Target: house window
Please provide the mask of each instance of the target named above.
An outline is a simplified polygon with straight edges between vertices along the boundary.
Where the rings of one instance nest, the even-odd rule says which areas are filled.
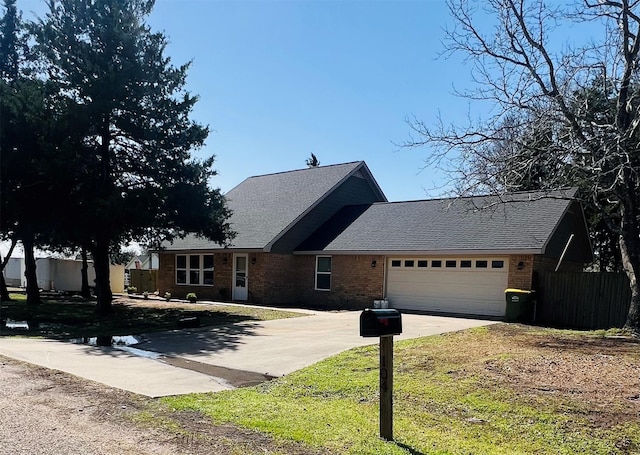
[[[407,267],[414,267],[415,262],[413,261],[415,260],[405,260],[404,262],[404,266]]]
[[[418,260],[417,263],[417,267],[420,268],[426,268],[428,265],[428,261],[426,260]]]
[[[391,266],[394,267],[400,267],[401,265],[401,261],[399,260],[392,260],[391,262]]]
[[[457,261],[455,260],[448,260],[445,262],[445,266],[448,268],[455,268],[457,265]]]
[[[472,264],[472,261],[470,260],[461,260],[460,263],[460,267],[463,268],[471,268]]]
[[[201,285],[212,286],[214,283],[214,256],[211,254],[195,254],[193,255],[176,255],[176,284],[189,285]]]
[[[504,268],[504,261],[500,260],[493,260],[492,263],[491,267],[494,268]]]
[[[214,285],[214,260],[213,255],[203,255],[202,260],[203,258],[203,285],[210,285],[210,286]]]
[[[488,261],[486,260],[477,260],[476,263],[476,268],[487,268],[488,266]]]
[[[440,260],[432,260],[432,262],[431,263],[433,268],[441,268],[442,266],[442,261]]]
[[[200,284],[201,274],[201,257],[198,255],[190,255],[188,263],[189,263],[189,269],[188,273],[189,279],[189,284]]]
[[[176,284],[187,284],[187,255],[176,255]]]
[[[318,290],[327,290],[327,291],[331,289],[331,280],[332,260],[331,256],[316,256],[316,270],[315,289]]]

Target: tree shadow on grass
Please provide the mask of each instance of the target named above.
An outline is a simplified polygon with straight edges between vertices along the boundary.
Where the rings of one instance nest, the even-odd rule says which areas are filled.
[[[248,314],[239,314],[219,309],[201,309],[196,310],[178,307],[160,308],[114,304],[112,315],[100,316],[95,313],[95,304],[90,302],[62,302],[48,302],[35,306],[28,306],[23,302],[3,302],[0,311],[0,336],[45,337],[58,340],[88,337],[135,335],[180,329],[182,320],[197,318],[197,325],[201,327],[216,327],[219,341],[201,339],[206,345],[219,347],[233,345],[233,340],[251,329],[235,325],[261,320]],[[7,328],[8,321],[19,321],[28,324],[28,330],[23,327]]]

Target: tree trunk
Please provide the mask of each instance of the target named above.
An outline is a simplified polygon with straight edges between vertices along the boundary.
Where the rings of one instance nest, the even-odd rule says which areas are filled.
[[[10,301],[11,299],[7,287],[3,271],[0,271],[0,301]]]
[[[640,289],[638,280],[637,267],[634,267],[632,256],[628,251],[633,248],[633,245],[629,245],[629,242],[633,243],[635,242],[640,243],[637,239],[625,239],[622,235],[620,238],[620,250],[622,254],[622,261],[624,270],[630,282],[631,294],[631,301],[624,328],[632,330],[635,334],[640,333]]]
[[[635,334],[640,334],[640,285],[638,278],[640,275],[640,233],[636,222],[637,216],[635,208],[634,199],[629,197],[624,206],[619,244],[623,268],[630,282],[631,296],[631,300],[629,310],[624,328],[631,330]]]
[[[34,253],[34,243],[32,238],[27,238],[22,240],[25,257],[25,270],[26,286],[27,304],[32,305],[36,305],[41,303],[36,272],[36,263]]]
[[[636,285],[634,289],[632,286],[632,294],[630,307],[626,322],[624,328],[631,330],[634,335],[640,337],[640,314],[639,310],[640,306],[640,293]]]
[[[112,310],[112,294],[110,286],[110,267],[108,242],[102,241],[97,241],[92,250],[96,280],[97,310],[98,314],[103,315],[109,314]]]
[[[91,296],[91,292],[88,279],[88,266],[87,251],[83,246],[81,249],[82,264],[81,271],[81,296],[86,299],[89,299]]]
[[[112,294],[110,286],[110,274],[109,245],[108,236],[103,232],[98,237],[93,246],[92,253],[96,277],[95,282],[96,286],[95,290],[97,298],[97,313],[100,315],[106,315],[112,312]],[[111,141],[110,128],[110,113],[105,113],[101,127],[101,140],[100,151],[101,173],[100,177],[101,193],[105,200],[109,198],[113,184],[111,180],[110,141]]]
[[[0,256],[0,301],[12,301],[8,291],[4,274],[4,271],[9,261],[17,242],[16,238],[11,238],[11,244],[10,248],[4,259]]]

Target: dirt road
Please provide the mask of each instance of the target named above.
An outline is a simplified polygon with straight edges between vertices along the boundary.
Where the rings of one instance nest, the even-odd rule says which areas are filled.
[[[198,415],[172,412],[166,409],[158,401],[77,378],[67,374],[0,357],[0,455],[72,454],[95,455],[198,454],[270,454],[274,453],[297,454],[309,454],[308,448],[286,443],[279,443],[261,434],[229,426],[214,426]]]

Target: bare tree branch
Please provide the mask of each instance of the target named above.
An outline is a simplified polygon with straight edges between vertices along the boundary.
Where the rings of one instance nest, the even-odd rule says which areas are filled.
[[[640,324],[640,197],[640,16],[636,10],[640,7],[640,0],[585,0],[582,6],[550,6],[541,0],[448,0],[448,7],[456,26],[445,32],[445,49],[442,55],[461,54],[472,67],[473,89],[454,92],[474,103],[488,103],[492,113],[483,120],[469,120],[466,125],[447,125],[441,118],[433,128],[416,118],[406,119],[412,135],[399,146],[406,148],[429,147],[424,166],[441,169],[449,175],[459,195],[486,193],[502,194],[523,189],[539,189],[545,192],[568,186],[579,186],[581,199],[607,236],[619,240],[616,253],[632,283],[632,304],[626,324],[638,331]],[[589,42],[560,46],[556,42],[565,25],[590,26],[593,37]]]

